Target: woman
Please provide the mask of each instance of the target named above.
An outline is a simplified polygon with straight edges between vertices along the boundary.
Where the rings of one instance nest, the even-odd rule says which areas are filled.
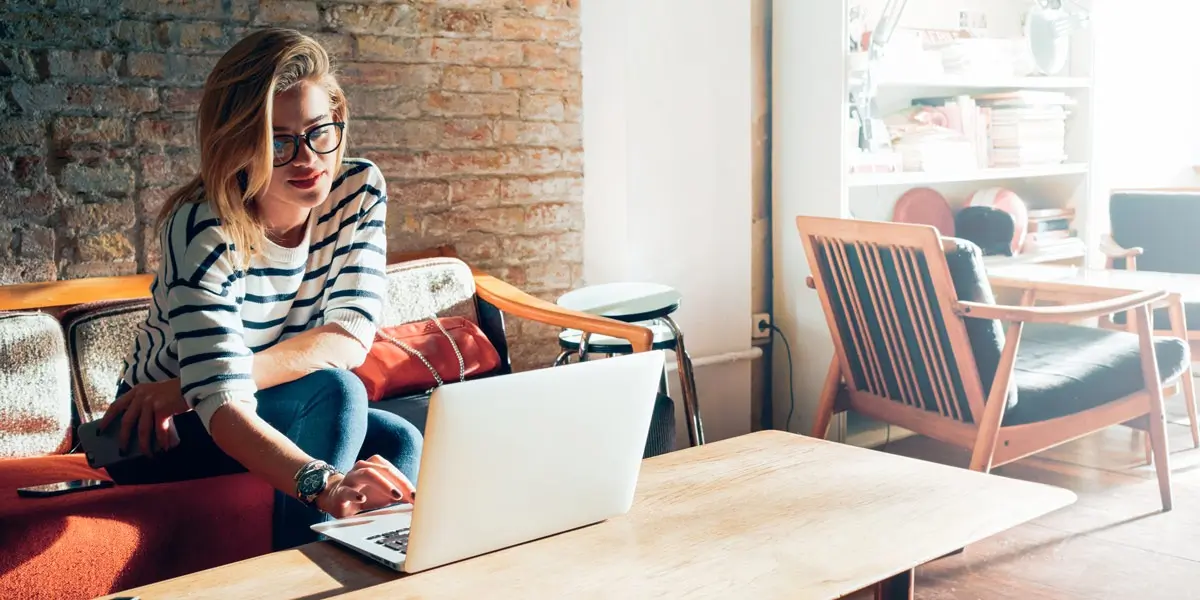
[[[121,448],[129,448],[133,436],[145,457],[127,461],[108,469],[118,483],[174,480],[249,470],[276,488],[274,527],[277,550],[315,539],[310,524],[412,499],[422,437],[413,426],[396,415],[368,407],[364,385],[349,370],[361,364],[373,340],[385,291],[385,183],[377,167],[366,160],[343,160],[347,105],[324,50],[311,38],[287,29],[266,29],[242,39],[221,58],[207,80],[199,111],[200,174],[169,198],[159,216],[162,259],[152,286],[152,306],[125,364],[118,396],[103,418],[101,429],[119,425]]]

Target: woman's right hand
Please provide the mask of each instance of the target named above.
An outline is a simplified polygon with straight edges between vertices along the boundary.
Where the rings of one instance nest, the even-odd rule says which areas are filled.
[[[316,503],[318,508],[336,518],[343,518],[368,510],[379,508],[400,502],[413,503],[415,499],[415,487],[396,467],[379,455],[375,455],[365,460],[360,460],[344,475],[336,475],[332,476],[325,490],[317,499]]]

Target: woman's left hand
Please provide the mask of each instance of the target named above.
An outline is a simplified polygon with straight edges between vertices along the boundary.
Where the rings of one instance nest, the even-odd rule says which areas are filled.
[[[143,455],[152,455],[151,438],[157,441],[158,450],[167,450],[179,442],[171,433],[171,417],[190,410],[182,396],[179,380],[175,378],[161,382],[149,382],[138,384],[111,404],[102,418],[99,427],[103,432],[120,416],[119,448],[125,449],[128,445],[130,436],[136,426],[139,447]]]

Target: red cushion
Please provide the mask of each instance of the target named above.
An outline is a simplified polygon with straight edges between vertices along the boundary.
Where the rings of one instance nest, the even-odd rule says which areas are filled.
[[[272,488],[253,475],[240,474],[165,484],[121,486],[44,498],[22,498],[15,493],[18,487],[84,478],[109,479],[106,473],[89,468],[82,454],[0,460],[0,586],[0,598],[91,598],[271,552]]]

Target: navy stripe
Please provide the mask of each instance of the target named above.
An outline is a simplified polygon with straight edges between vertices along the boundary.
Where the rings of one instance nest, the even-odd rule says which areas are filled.
[[[302,281],[307,281],[321,276],[327,273],[330,268],[330,264],[326,264],[319,268],[309,272],[303,277]]]
[[[243,301],[262,304],[274,302],[287,301],[294,299],[298,292],[279,294],[264,296],[253,294],[246,294]]]
[[[218,352],[210,352],[194,354],[183,359],[179,364],[181,368],[195,364],[217,359],[234,358],[240,358],[250,356],[248,353],[220,351]]]
[[[369,184],[363,184],[358,190],[344,198],[330,211],[318,219],[317,224],[321,224],[331,219],[339,213],[344,207],[355,199],[364,192],[365,192],[377,198],[382,198],[382,192]]]
[[[364,213],[368,215],[375,211],[375,209],[381,205],[386,205],[387,201],[387,195],[379,197],[380,198],[376,202],[369,206],[366,210],[362,211]]]
[[[385,255],[386,253],[383,249],[368,242],[357,242],[352,244],[338,248],[331,257],[331,261],[335,258],[342,255],[348,254],[355,250],[364,250]]]
[[[215,227],[220,225],[220,221],[214,217],[197,223],[193,223],[189,222],[188,237],[189,243],[202,232],[210,227]]]
[[[372,220],[370,221],[366,221],[359,225],[356,229],[360,231],[371,228],[385,228],[385,222],[381,220]]]
[[[217,260],[223,255],[227,248],[226,243],[221,243],[212,250],[192,275],[191,279],[192,285],[198,285],[203,277]]]
[[[293,269],[286,269],[269,267],[267,268],[250,268],[247,272],[248,275],[253,276],[261,276],[265,277],[274,276],[291,276],[299,274],[305,270],[305,266],[301,266]]]
[[[272,328],[284,323],[287,320],[286,316],[281,318],[265,322],[249,321],[243,321],[243,327],[249,329],[254,329],[259,330]]]
[[[167,346],[166,351],[167,355],[173,360],[177,362],[179,359],[177,352],[173,350],[171,346]]]
[[[348,310],[353,311],[358,313],[373,323],[375,322],[374,317],[363,310],[357,307],[351,306],[339,306],[329,309],[332,310]]]
[[[338,298],[348,297],[369,298],[379,300],[383,299],[377,294],[370,291],[354,289],[349,290],[341,290],[334,292],[329,295],[329,299],[332,300]]]
[[[169,279],[174,281],[178,276],[178,267],[175,252],[174,234],[175,230],[175,220],[178,216],[180,211],[177,209],[172,214],[171,218],[165,231],[165,240],[170,260],[171,270]]]
[[[183,315],[197,312],[214,311],[237,313],[238,309],[236,306],[217,304],[210,305],[187,305],[179,307],[173,310],[168,314],[168,318],[174,318]]]
[[[168,375],[172,372],[164,366],[161,360],[162,351],[168,344],[167,337],[165,329],[156,326],[147,319],[146,324],[159,333],[162,341],[158,351],[155,353],[154,360],[156,364],[164,374]],[[163,318],[161,310],[159,306],[157,295],[157,290],[159,283],[158,277],[155,277],[152,284],[151,291],[154,308],[154,313],[159,322],[169,327],[169,323]]]
[[[139,382],[137,374],[137,370],[138,364],[135,362],[132,369],[129,370],[133,380],[130,383],[131,387],[138,385]],[[141,352],[140,343],[140,336],[135,336],[134,349],[133,355],[135,358],[139,356]]]
[[[341,232],[340,230],[331,234],[322,240],[311,245],[309,251],[310,254],[318,251],[328,245],[336,241]]]
[[[346,164],[353,164],[355,166],[348,170],[336,179],[331,186],[330,192],[337,189],[346,179],[363,171],[369,168],[372,164],[368,163],[351,162],[347,161]]]
[[[293,333],[297,333],[305,331],[309,328],[312,322],[311,319],[309,323],[288,325],[281,330],[281,336],[285,334]]]
[[[386,277],[386,274],[381,270],[370,267],[351,265],[343,268],[339,273],[338,277],[343,274],[357,273],[373,275],[381,277]],[[335,277],[336,282],[337,277]]]
[[[181,390],[181,395],[186,396],[188,392],[196,388],[222,381],[239,380],[252,380],[251,374],[247,373],[223,373],[214,375],[202,380],[194,382],[185,386]]]
[[[238,329],[226,327],[210,327],[190,331],[176,332],[175,337],[176,340],[199,338],[217,335],[236,335],[242,333]]]
[[[186,222],[185,239],[185,248],[191,245],[194,238],[193,233],[195,225],[196,214],[199,208],[199,203],[192,203],[192,205]]]

